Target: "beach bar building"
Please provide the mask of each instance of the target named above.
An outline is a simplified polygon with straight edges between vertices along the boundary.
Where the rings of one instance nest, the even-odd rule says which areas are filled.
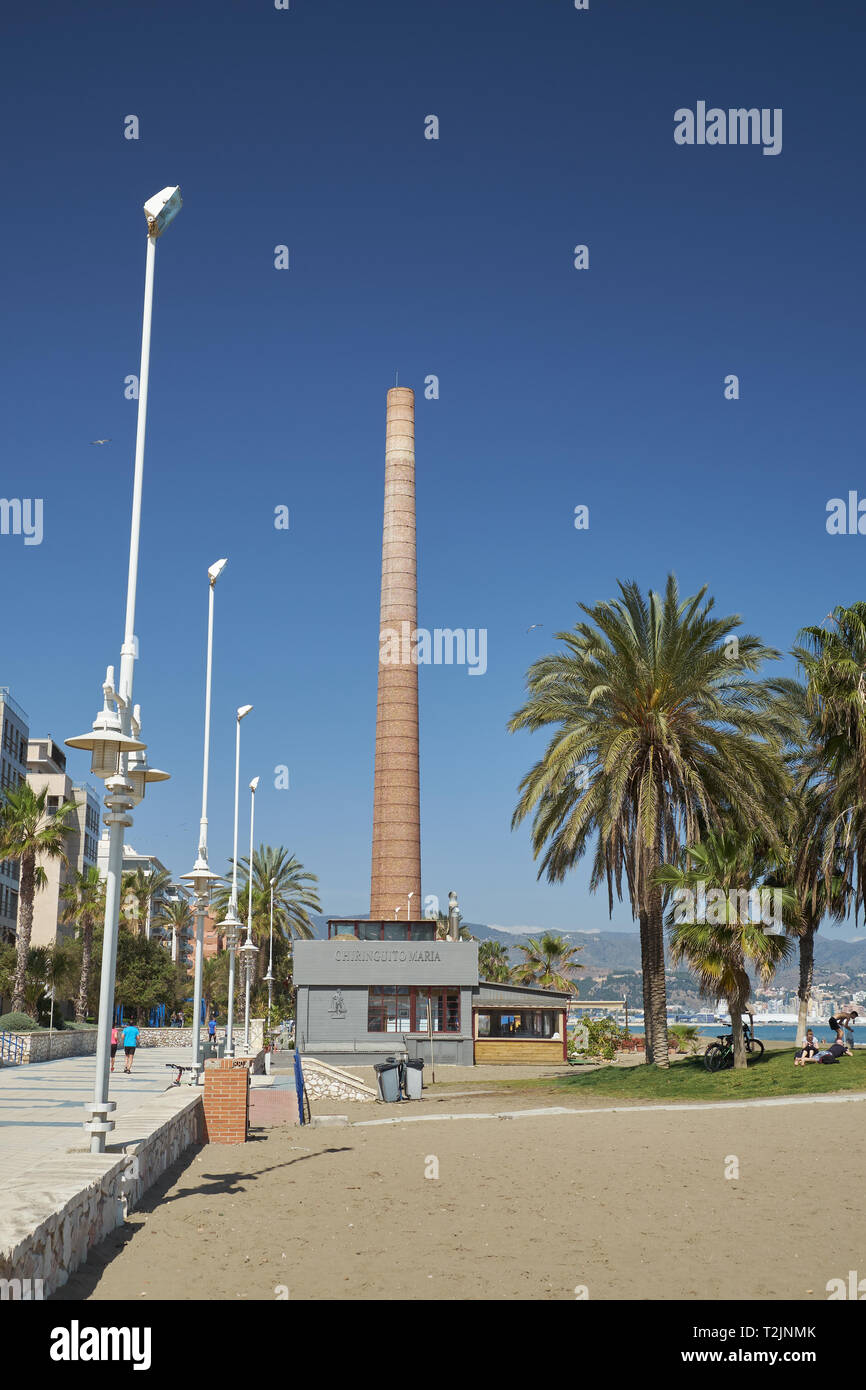
[[[474,1059],[476,1063],[548,1063],[553,1065],[567,1061],[566,1013],[571,996],[563,992],[516,985],[481,982],[473,998]]]
[[[569,996],[552,991],[479,982],[477,942],[436,939],[435,921],[329,920],[328,939],[294,942],[294,982],[296,990],[296,1037],[299,1052],[339,1065],[371,1065],[391,1055],[423,1059],[427,1063],[470,1066],[476,1062],[562,1062],[566,1057],[565,1013]]]

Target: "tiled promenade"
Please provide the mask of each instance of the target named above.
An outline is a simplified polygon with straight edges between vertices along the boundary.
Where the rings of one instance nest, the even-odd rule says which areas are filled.
[[[93,1100],[95,1057],[57,1059],[58,1060],[17,1067],[0,1066],[0,1184],[22,1174],[34,1162],[74,1147],[88,1148],[89,1140],[83,1128],[85,1103]],[[111,1075],[109,1097],[118,1104],[113,1116],[120,1132],[121,1120],[152,1097],[163,1093],[175,1076],[166,1066],[167,1062],[191,1063],[190,1049],[139,1049],[131,1075],[124,1075],[122,1054],[117,1060],[115,1073]]]

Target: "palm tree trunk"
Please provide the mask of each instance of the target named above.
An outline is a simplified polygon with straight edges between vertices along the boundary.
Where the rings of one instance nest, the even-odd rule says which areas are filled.
[[[650,893],[647,928],[648,968],[650,991],[650,1012],[652,1019],[652,1063],[663,1069],[669,1068],[666,998],[662,897],[660,888],[653,888]],[[647,1013],[645,1004],[645,1018]]]
[[[650,1005],[651,990],[649,927],[649,912],[645,910],[639,913],[640,940],[643,996],[645,1049],[645,1063],[651,1065],[653,1061],[653,1017]]]
[[[742,1015],[748,1002],[751,986],[742,960],[736,974],[740,984],[734,997],[728,1000],[730,1010],[733,1042],[734,1062],[734,1069],[746,1069],[748,1063],[746,1054]]]
[[[731,1017],[731,1026],[733,1039],[734,1069],[747,1069],[747,1056],[745,1048],[745,1040],[743,1028],[742,1013],[747,998],[739,990],[734,997],[728,1000]]]
[[[12,1001],[12,1012],[23,1012],[25,1007],[25,991],[27,960],[29,953],[32,929],[35,887],[35,855],[27,855],[21,861],[19,896],[18,927],[16,941],[17,952]]]
[[[808,1017],[808,1011],[811,994],[814,960],[814,937],[816,926],[809,924],[799,939],[799,983],[798,992],[799,1004],[796,1043],[801,1049],[804,1044]]]
[[[89,921],[84,924],[82,931],[82,957],[78,996],[76,1007],[76,1021],[80,1023],[85,1021],[86,1015],[91,971],[93,932],[93,923]]]

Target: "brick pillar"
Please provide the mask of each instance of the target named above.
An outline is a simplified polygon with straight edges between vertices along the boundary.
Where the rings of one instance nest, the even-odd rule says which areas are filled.
[[[227,1058],[205,1063],[203,1104],[204,1110],[205,1142],[230,1144],[246,1142],[249,1123],[249,1068],[244,1060]]]
[[[421,889],[418,706],[418,667],[411,657],[416,645],[412,639],[417,623],[414,414],[414,391],[396,387],[387,392],[385,484],[382,565],[370,917],[374,920],[392,920],[397,906],[399,918],[407,912],[407,896],[412,893],[412,918],[422,916]]]

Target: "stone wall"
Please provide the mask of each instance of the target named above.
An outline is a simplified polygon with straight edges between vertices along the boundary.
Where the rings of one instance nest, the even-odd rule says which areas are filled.
[[[94,1028],[83,1030],[63,1030],[50,1033],[10,1034],[23,1044],[22,1065],[71,1056],[87,1056],[96,1054],[98,1030]],[[193,1049],[193,1031],[191,1027],[179,1028],[140,1028],[139,1047],[156,1048]],[[264,1019],[250,1019],[250,1040],[252,1054],[258,1056],[264,1049]],[[243,1048],[243,1026],[233,1028],[233,1038],[236,1054]],[[217,1042],[224,1042],[225,1028],[217,1028]],[[206,1028],[202,1025],[202,1041],[207,1042]]]
[[[358,1078],[350,1073],[308,1056],[303,1056],[302,1063],[304,1082],[309,1098],[350,1101],[374,1101],[378,1099],[376,1091]]]
[[[86,1260],[93,1246],[110,1234],[140,1200],[142,1195],[193,1143],[200,1142],[203,1120],[201,1095],[182,1088],[156,1096],[120,1121],[118,1129],[110,1136],[111,1148],[104,1155],[72,1150],[38,1162],[19,1175],[7,1180],[0,1194],[0,1279],[42,1279],[44,1296],[51,1294]]]
[[[10,1035],[23,1045],[22,1064],[35,1063],[62,1057],[95,1055],[96,1049],[97,1029],[69,1030],[15,1034]]]
[[[140,1028],[139,1047],[192,1048],[193,1040],[193,1030],[191,1026],[180,1028]],[[256,1053],[264,1049],[264,1019],[250,1019],[250,1040],[252,1053]],[[236,1054],[242,1049],[244,1032],[242,1018],[240,1023],[235,1022],[233,1026],[233,1040]],[[225,1041],[225,1027],[217,1027],[216,1038],[218,1043]],[[201,1025],[202,1042],[207,1042],[207,1026]]]

